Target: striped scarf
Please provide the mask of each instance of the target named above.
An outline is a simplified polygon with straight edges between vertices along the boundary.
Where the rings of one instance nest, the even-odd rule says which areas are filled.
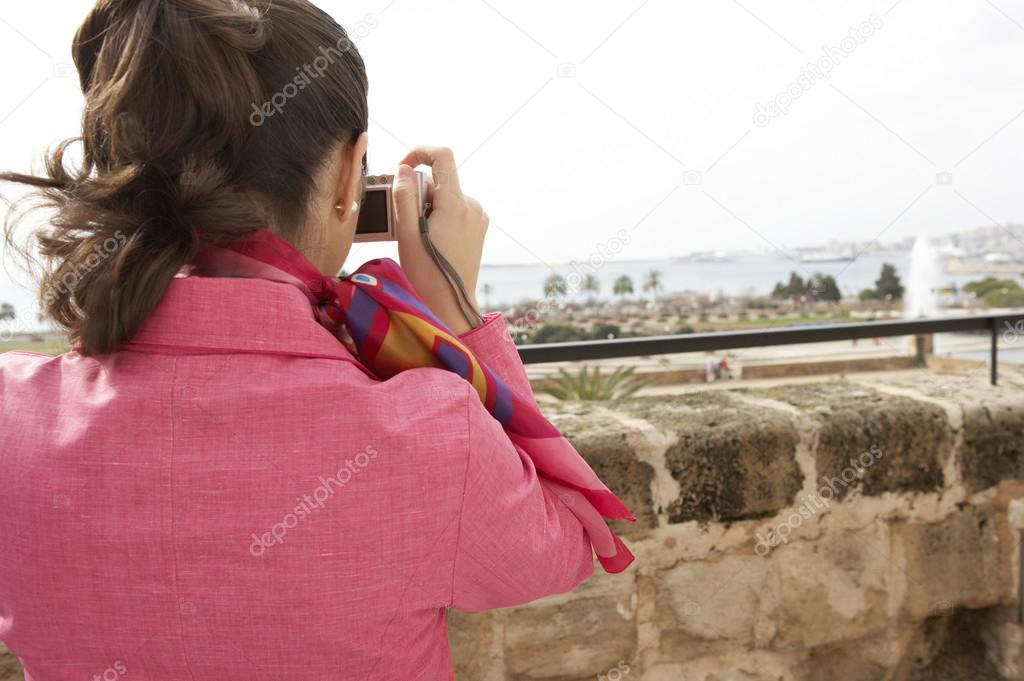
[[[511,441],[532,460],[541,483],[555,493],[581,522],[605,571],[619,573],[635,559],[623,542],[608,526],[603,518],[636,520],[624,503],[605,486],[567,439],[543,416],[529,395],[519,395],[463,344],[459,337],[431,312],[415,291],[398,264],[388,258],[369,261],[351,275],[342,279],[324,276],[297,248],[268,231],[261,230],[228,246],[210,249],[200,267],[205,274],[214,276],[257,277],[299,286],[309,299],[319,322],[330,330],[373,375],[383,380],[409,369],[425,367],[441,368],[456,373],[471,384],[484,407],[501,425]]]

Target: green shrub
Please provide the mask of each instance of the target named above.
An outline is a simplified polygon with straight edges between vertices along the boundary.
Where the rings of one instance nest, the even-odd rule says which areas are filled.
[[[988,307],[1024,307],[1024,289],[1018,288],[1008,288],[988,291],[983,297],[984,304]]]
[[[596,401],[625,398],[631,396],[651,382],[634,376],[635,367],[618,367],[609,376],[602,375],[600,367],[594,367],[592,373],[585,364],[576,375],[559,368],[559,377],[551,380],[551,384],[542,390],[560,400]]]
[[[548,343],[581,341],[585,339],[583,331],[575,326],[567,324],[543,324],[530,336],[530,342],[535,344]]]
[[[619,338],[623,335],[618,325],[607,323],[602,323],[596,325],[588,335],[589,339],[598,340],[603,340],[613,338]]]

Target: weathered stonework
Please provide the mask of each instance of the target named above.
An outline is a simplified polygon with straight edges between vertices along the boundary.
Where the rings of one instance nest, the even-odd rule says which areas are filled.
[[[793,456],[798,437],[791,417],[781,410],[753,409],[729,392],[711,393],[637,399],[619,406],[633,417],[647,420],[657,427],[676,434],[676,441],[665,453],[665,464],[670,474],[679,483],[680,496],[667,508],[669,524],[694,520],[705,522],[714,520],[727,521],[769,516],[790,504],[802,483],[802,477]]]
[[[661,648],[675,650],[690,658],[727,651],[737,646],[753,647],[774,633],[772,617],[776,605],[777,591],[774,587],[773,576],[762,559],[750,553],[718,557],[716,561],[685,561],[674,567],[654,573],[654,598]]]
[[[775,612],[775,625],[778,632],[772,641],[773,647],[788,648],[813,648],[838,641],[858,639],[884,628],[888,620],[893,577],[891,568],[890,533],[887,523],[875,523],[859,529],[827,533],[816,541],[796,541],[776,552],[770,563],[778,591],[778,606]]]
[[[964,440],[960,452],[960,464],[965,483],[970,491],[976,491],[993,485],[1004,479],[1024,480],[1024,412],[1018,404],[1002,404],[975,405],[964,411]]]
[[[647,681],[855,681],[1006,680],[1024,678],[1024,628],[1015,623],[1018,534],[1024,527],[1024,391],[1016,375],[996,389],[986,385],[987,376],[944,376],[922,370],[920,381],[902,378],[894,384],[857,378],[758,390],[712,391],[591,405],[560,405],[547,409],[613,489],[624,492],[642,520],[628,538],[638,562],[620,576],[595,572],[595,585],[494,614],[452,614],[452,630],[478,631],[473,640],[452,639],[458,679],[517,681],[604,679]],[[820,492],[856,458],[868,451],[881,452],[855,468],[833,495]],[[497,634],[481,660],[479,623]]]
[[[583,406],[576,412],[563,413],[554,420],[561,431],[587,460],[602,480],[614,479],[621,482],[616,491],[637,517],[637,523],[616,522],[612,525],[620,534],[631,539],[640,538],[649,529],[657,526],[657,515],[651,492],[653,468],[634,455],[632,443],[642,437],[640,433],[628,428],[609,414],[600,410]]]
[[[595,575],[573,593],[552,597],[541,603],[530,604],[511,610],[504,627],[503,654],[508,679],[516,681],[539,678],[566,681],[589,677],[592,669],[606,670],[615,668],[619,662],[634,659],[637,652],[635,574],[609,575],[601,573]]]
[[[816,454],[819,486],[831,485],[840,500],[856,489],[869,496],[892,492],[929,492],[943,487],[942,462],[949,454],[953,434],[944,410],[937,406],[903,397],[884,394],[866,387],[852,386],[843,380],[834,382],[788,386],[749,393],[782,401],[798,407],[820,424]],[[874,460],[870,466],[861,465],[861,456]],[[853,481],[848,483],[851,472],[858,473]]]
[[[998,603],[1011,575],[1001,572],[1000,542],[996,527],[994,507],[985,503],[977,503],[955,511],[942,520],[932,523],[897,522],[891,525],[893,555],[898,575],[904,578],[901,588],[905,595],[902,601],[901,616],[910,619],[919,619],[945,613],[955,607],[976,608]]]
[[[1005,681],[1024,678],[1024,627],[1016,623],[1019,540],[1024,527],[1024,374],[1003,371],[999,388],[988,386],[986,372],[950,376],[923,370],[917,375],[886,379],[857,378],[755,390],[712,391],[596,404],[562,404],[544,408],[611,488],[624,497],[639,519],[635,525],[618,524],[638,560],[621,575],[596,574],[576,590],[522,606],[483,613],[449,613],[449,632],[459,681],[736,681]],[[0,653],[0,681],[16,680],[13,658]],[[851,469],[849,459],[880,451]]]
[[[22,681],[23,678],[20,665],[15,657],[9,653],[5,645],[0,642],[0,681]]]

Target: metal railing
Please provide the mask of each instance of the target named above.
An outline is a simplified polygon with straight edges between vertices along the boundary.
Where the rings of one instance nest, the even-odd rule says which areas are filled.
[[[1020,333],[1024,320],[1024,312],[1006,315],[962,316],[924,319],[825,324],[818,326],[756,329],[740,331],[698,333],[648,337],[525,345],[517,346],[523,362],[527,364],[604,359],[770,346],[882,337],[931,334],[945,332],[990,331],[990,379],[993,386],[997,383],[998,340],[1001,332]]]

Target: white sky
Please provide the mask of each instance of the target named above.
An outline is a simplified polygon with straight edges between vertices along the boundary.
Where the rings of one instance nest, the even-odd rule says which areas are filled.
[[[484,262],[555,262],[589,257],[621,229],[631,230],[622,258],[673,256],[695,250],[807,246],[835,239],[888,241],[923,232],[935,234],[1024,220],[1024,162],[1024,0],[795,1],[791,2],[630,0],[610,2],[512,0],[340,0],[319,2],[353,33],[366,33],[358,42],[371,79],[371,171],[389,173],[410,144],[450,145],[461,164],[463,188],[481,201],[493,219]],[[46,146],[77,131],[81,97],[70,63],[69,42],[91,1],[0,3],[0,62],[6,66],[0,108],[0,167],[26,170]],[[757,127],[752,119],[758,102],[766,103],[798,79],[802,68],[874,15],[878,29],[791,103],[788,113]],[[360,261],[382,252],[363,246],[354,255]],[[938,172],[952,172],[953,184],[937,184]]]

